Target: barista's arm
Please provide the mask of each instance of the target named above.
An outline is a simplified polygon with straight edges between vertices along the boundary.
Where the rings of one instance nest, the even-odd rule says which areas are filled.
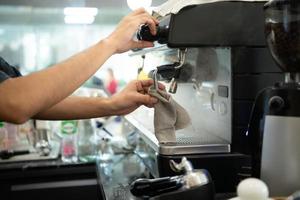
[[[116,115],[121,115],[130,113],[141,105],[145,105],[149,107],[153,107],[157,100],[147,94],[148,88],[153,84],[153,80],[145,80],[141,81],[133,81],[128,84],[121,92],[109,98],[91,97],[77,97],[73,96],[69,97],[45,111],[39,113],[33,118],[40,119],[50,120],[65,119],[76,119],[93,118],[105,116]],[[159,83],[159,88],[163,89],[165,87]]]
[[[80,119],[94,118],[99,117],[113,115],[111,111],[111,105],[108,98],[92,97],[82,97],[70,96],[65,99],[57,104],[48,109],[37,114],[33,118],[37,119],[48,120],[59,120]]]
[[[68,96],[98,70],[101,65],[113,54],[123,52],[130,49],[139,47],[140,48],[152,46],[154,44],[147,42],[136,42],[132,40],[132,37],[140,25],[140,24],[147,23],[152,27],[152,33],[155,33],[155,24],[158,22],[152,18],[145,10],[139,9],[124,18],[114,32],[109,37],[86,50],[78,54],[63,62],[41,71],[22,77],[9,79],[0,84],[0,120],[16,123],[22,123],[41,112],[50,108],[60,102]]]

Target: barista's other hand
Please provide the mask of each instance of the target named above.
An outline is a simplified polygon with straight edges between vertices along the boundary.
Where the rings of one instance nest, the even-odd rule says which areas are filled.
[[[142,41],[134,41],[133,38],[140,25],[144,24],[148,24],[150,28],[152,34],[155,35],[156,33],[156,24],[158,24],[158,21],[148,13],[145,9],[141,8],[140,8],[123,18],[113,33],[110,34],[106,39],[114,49],[115,54],[116,53],[120,53],[136,48],[141,48],[152,47],[153,43],[152,42]]]
[[[123,115],[131,113],[133,111],[139,107],[139,106],[144,105],[151,108],[152,107],[158,102],[158,100],[148,94],[148,89],[152,84],[153,86],[153,80],[151,79],[149,80],[138,80],[132,81],[120,92],[111,97],[110,101],[111,105],[112,114],[115,115]],[[164,85],[160,84],[159,85],[159,89],[164,89]]]

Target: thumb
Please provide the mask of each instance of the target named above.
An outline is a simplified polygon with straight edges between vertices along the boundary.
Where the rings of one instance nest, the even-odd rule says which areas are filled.
[[[145,41],[132,41],[132,48],[142,48],[153,47],[154,46],[153,42]]]

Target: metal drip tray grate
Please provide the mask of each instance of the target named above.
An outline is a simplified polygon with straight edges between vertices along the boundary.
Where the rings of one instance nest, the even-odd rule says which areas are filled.
[[[174,143],[158,144],[157,148],[156,149],[158,153],[165,155],[176,155],[195,154],[216,153],[230,153],[230,144],[200,144],[196,142],[192,141],[181,141]]]
[[[199,137],[191,136],[177,136],[177,140],[176,145],[199,145],[216,144],[228,144],[228,142],[222,139],[216,137],[212,137],[198,136]]]
[[[178,145],[193,145],[201,143],[198,141],[193,141],[193,138],[181,138],[177,139],[176,145],[177,144]]]
[[[206,133],[201,133],[191,132],[187,129],[188,130],[179,131],[176,138],[177,142],[175,143],[167,143],[163,144],[161,143],[157,143],[157,149],[160,154],[169,155],[179,155],[188,154],[221,153],[229,153],[230,151],[230,143],[227,141],[212,134]]]
[[[189,138],[177,138],[176,146],[177,145],[194,145],[205,144],[205,142],[199,140],[195,140],[195,138],[191,138],[191,137]]]

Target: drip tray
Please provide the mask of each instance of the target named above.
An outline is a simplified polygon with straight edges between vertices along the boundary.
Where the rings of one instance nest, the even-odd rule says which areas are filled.
[[[230,153],[230,144],[226,143],[222,140],[216,141],[216,138],[214,138],[214,142],[209,142],[208,144],[207,140],[204,140],[200,138],[190,137],[177,137],[177,142],[175,143],[156,143],[155,146],[155,150],[161,154],[166,155],[175,155],[194,154],[215,153]]]
[[[139,121],[129,115],[125,118],[135,127],[139,130],[140,135],[143,139],[145,143],[149,146],[156,152],[163,155],[177,155],[196,154],[219,153],[230,153],[231,149],[229,148],[231,147],[229,142],[219,137],[212,134],[206,133],[201,134],[189,128],[182,130],[176,132],[176,137],[177,143],[159,143],[154,134],[153,133],[154,129],[149,124],[146,126]]]
[[[169,144],[159,144],[156,149],[156,150],[159,154],[166,155],[179,155],[194,154],[198,154],[217,153],[230,153],[230,145],[228,144],[195,144],[197,143],[191,144],[186,144],[178,142],[177,143]]]
[[[140,134],[146,144],[147,144],[156,152],[163,155],[176,155],[197,154],[222,153],[230,153],[230,144],[226,143],[223,142],[225,141],[215,142],[205,143],[205,141],[200,140],[202,139],[192,137],[188,138],[189,137],[181,138],[177,137],[177,142],[175,143],[159,143],[152,138],[147,134],[142,133]]]

